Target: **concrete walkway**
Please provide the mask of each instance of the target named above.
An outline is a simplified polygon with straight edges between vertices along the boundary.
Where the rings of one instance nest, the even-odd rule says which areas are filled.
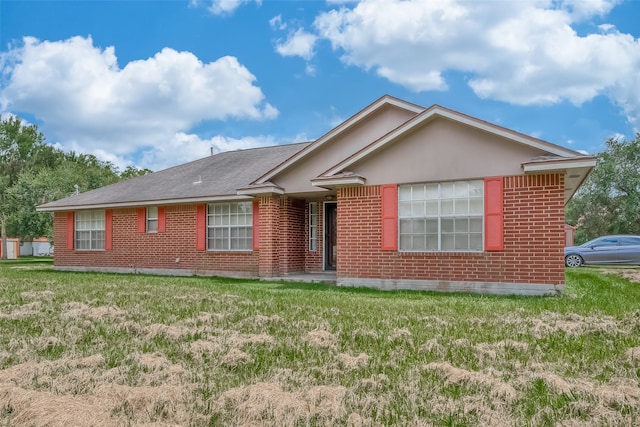
[[[292,282],[315,283],[321,283],[336,284],[337,280],[335,271],[327,271],[329,272],[311,273],[295,273],[289,274],[285,276],[269,278],[262,280],[269,281],[287,281]]]

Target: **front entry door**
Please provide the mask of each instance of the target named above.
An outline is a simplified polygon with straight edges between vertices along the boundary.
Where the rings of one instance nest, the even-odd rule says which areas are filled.
[[[335,270],[337,262],[337,203],[333,202],[325,202],[324,207],[324,270]]]

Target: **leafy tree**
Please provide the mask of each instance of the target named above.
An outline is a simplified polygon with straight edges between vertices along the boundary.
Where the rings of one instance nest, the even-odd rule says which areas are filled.
[[[120,180],[142,175],[152,171],[145,169],[129,167],[121,174],[112,163],[99,160],[95,155],[81,154],[73,152],[65,153],[45,143],[44,135],[39,132],[36,125],[26,125],[18,117],[10,117],[4,121],[0,116],[0,220],[2,240],[2,256],[7,257],[6,236],[18,237],[24,240],[29,240],[35,237],[44,236],[52,237],[52,214],[47,212],[36,212],[35,206],[66,197],[77,191],[83,192],[114,183]]]
[[[640,132],[633,141],[623,141],[615,139],[606,140],[606,149],[597,155],[597,164],[583,185],[567,206],[566,217],[568,223],[576,226],[575,243],[581,243],[601,235],[612,234],[640,234]]]
[[[59,151],[52,147],[44,144],[44,136],[38,130],[36,125],[26,125],[18,118],[12,116],[5,120],[0,117],[0,222],[2,245],[2,259],[7,257],[7,229],[13,211],[11,190],[18,181],[22,173],[44,167],[55,167],[60,158]]]
[[[153,172],[150,169],[146,168],[137,168],[132,166],[128,166],[124,171],[120,173],[120,179],[124,180],[148,174]]]

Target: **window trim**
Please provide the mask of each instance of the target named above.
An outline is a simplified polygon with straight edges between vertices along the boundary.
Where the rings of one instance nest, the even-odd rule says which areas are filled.
[[[206,251],[213,252],[251,252],[254,250],[253,241],[253,201],[240,201],[234,202],[230,202],[210,203],[206,205],[204,226],[206,230],[205,237],[205,245]],[[229,219],[228,224],[218,225],[210,225],[210,220],[216,215],[211,212],[211,207],[229,205]],[[210,248],[210,232],[215,229],[224,229],[228,230],[228,235],[225,239],[227,244],[225,248],[220,249]],[[247,229],[246,236],[242,238],[247,242],[246,248],[236,249],[231,248],[232,236],[231,230],[234,229]],[[232,213],[231,212],[231,205],[242,205],[248,206],[248,214],[244,213],[245,222],[242,224],[231,224]]]
[[[308,229],[308,234],[309,238],[308,245],[308,250],[311,252],[318,252],[318,219],[319,217],[318,202],[309,202]]]
[[[84,210],[74,212],[74,249],[77,251],[90,251],[94,252],[107,250],[107,219],[105,210]],[[92,228],[84,229],[79,226],[80,221],[87,222],[87,218],[81,218],[85,215],[92,215],[100,212],[101,216],[102,228]],[[89,232],[89,248],[79,248],[78,232]],[[98,232],[103,232],[102,243],[102,247],[93,247],[96,240],[93,235]],[[92,223],[94,219],[91,217],[88,221]]]
[[[485,218],[486,214],[485,203],[486,198],[484,185],[484,181],[480,179],[469,179],[467,180],[444,181],[432,182],[423,182],[398,185],[397,208],[397,240],[398,244],[397,251],[407,253],[480,253],[484,251],[486,234],[485,225]],[[481,213],[472,213],[468,212],[462,215],[448,214],[442,214],[442,204],[443,200],[453,200],[455,205],[455,199],[470,201],[479,197],[471,197],[468,191],[466,198],[459,198],[453,197],[447,198],[443,198],[442,193],[442,185],[450,183],[463,183],[464,181],[468,184],[475,183],[481,188],[482,196],[480,199]],[[449,219],[453,220],[464,219],[478,218],[482,221],[479,228],[480,232],[473,232],[469,229],[467,232],[458,234],[466,234],[468,239],[472,234],[480,236],[480,247],[476,249],[443,249],[442,246],[443,235],[442,224],[443,219]],[[410,200],[401,200],[401,195],[403,187],[410,187],[416,185],[437,185],[438,196],[437,199],[424,199],[437,201],[437,214],[433,215],[427,215],[426,210],[423,216],[403,216],[401,213],[401,202],[411,202],[416,201],[412,196]],[[437,249],[404,249],[402,243],[402,236],[413,235],[413,233],[402,233],[401,224],[402,220],[411,220],[418,219],[432,220],[437,219]],[[455,231],[450,233],[443,233],[446,235],[453,235],[455,245]]]
[[[148,206],[145,210],[145,232],[151,234],[155,234],[159,232],[159,210],[158,206]],[[155,220],[155,230],[151,230],[150,224]],[[150,210],[152,210],[155,209],[155,216],[150,216]]]

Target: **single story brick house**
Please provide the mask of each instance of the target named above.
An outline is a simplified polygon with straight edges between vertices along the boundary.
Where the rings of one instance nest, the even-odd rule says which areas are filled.
[[[564,290],[564,207],[595,165],[595,158],[436,105],[426,108],[385,95],[315,141],[219,153],[212,156],[39,206],[40,211],[54,211],[55,267],[62,270],[214,275],[237,277],[278,278],[300,273],[334,272],[337,285],[397,289],[416,289],[542,295]]]

